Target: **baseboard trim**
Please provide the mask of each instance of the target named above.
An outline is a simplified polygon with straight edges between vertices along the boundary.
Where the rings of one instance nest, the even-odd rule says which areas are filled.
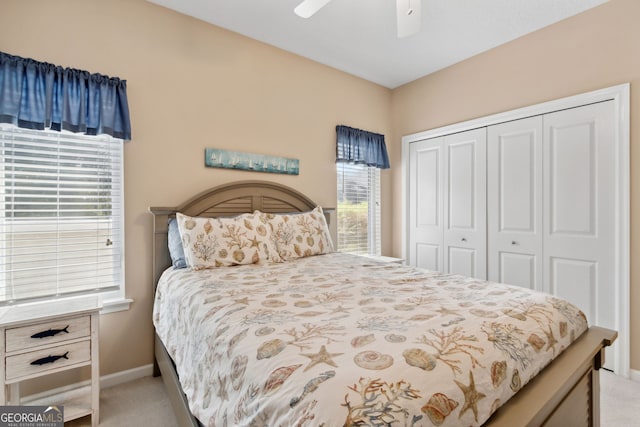
[[[21,398],[21,403],[37,404],[37,402],[42,400],[53,401],[63,401],[86,393],[90,386],[90,380],[86,380],[78,383],[68,385],[61,387]],[[149,376],[153,375],[153,363],[135,368],[106,375],[100,377],[100,390],[115,386]]]
[[[148,364],[135,368],[106,375],[101,377],[100,381],[101,385],[101,389],[107,388],[138,379],[149,376],[153,376],[153,364]]]
[[[630,379],[637,382],[640,382],[640,371],[638,370],[630,369]]]

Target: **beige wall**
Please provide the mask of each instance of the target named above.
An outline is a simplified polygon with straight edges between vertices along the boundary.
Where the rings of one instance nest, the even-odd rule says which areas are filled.
[[[637,146],[640,142],[640,28],[637,21],[640,16],[640,0],[612,0],[606,4],[521,38],[431,75],[402,86],[392,92],[393,143],[390,155],[393,159],[393,204],[392,252],[398,256],[401,252],[401,161],[401,136],[546,101],[628,82],[631,87],[631,301],[638,301],[640,297],[640,269],[638,247],[640,240],[640,218],[637,214],[640,207],[640,151]],[[631,369],[640,370],[640,311],[637,304],[631,304]]]
[[[2,0],[0,15],[0,50],[8,53],[127,79],[133,139],[124,146],[125,172],[126,292],[134,301],[130,311],[101,316],[101,371],[103,375],[152,363],[151,216],[146,207],[177,205],[195,193],[226,182],[247,179],[275,180],[298,189],[323,206],[336,206],[335,158],[335,125],[344,124],[390,135],[390,90],[300,57],[140,0]],[[203,167],[205,146],[300,158],[300,176],[292,176],[213,169]],[[390,173],[384,172],[383,185],[389,189]],[[387,214],[385,220],[388,231],[391,217]],[[385,239],[384,244],[389,252],[390,239]]]

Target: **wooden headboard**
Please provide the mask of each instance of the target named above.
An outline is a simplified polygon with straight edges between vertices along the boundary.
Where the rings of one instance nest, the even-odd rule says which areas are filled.
[[[318,205],[298,191],[284,185],[265,181],[239,181],[215,187],[196,195],[177,207],[149,207],[149,211],[154,215],[153,232],[153,282],[155,287],[162,272],[171,265],[171,261],[168,249],[168,220],[178,212],[190,216],[211,217],[232,216],[244,213],[250,213],[256,210],[271,213],[302,212],[311,210]],[[329,223],[328,212],[332,210],[324,208]]]

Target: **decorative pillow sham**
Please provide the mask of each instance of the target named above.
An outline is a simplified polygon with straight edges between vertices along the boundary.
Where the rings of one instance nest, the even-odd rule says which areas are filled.
[[[271,239],[269,227],[264,224],[260,213],[250,214],[244,214],[230,218],[211,218],[191,217],[178,213],[176,215],[184,250],[185,256],[188,266],[195,270],[228,266],[266,262],[280,262],[280,258]]]
[[[297,214],[264,214],[268,220],[272,238],[275,243],[278,253],[283,261],[289,260],[297,258],[322,254],[333,252],[333,245],[325,218],[321,207],[317,207],[313,211]]]
[[[177,221],[175,218],[170,218],[168,224],[168,246],[170,255],[172,262],[173,268],[176,269],[186,268],[187,266],[182,242]]]

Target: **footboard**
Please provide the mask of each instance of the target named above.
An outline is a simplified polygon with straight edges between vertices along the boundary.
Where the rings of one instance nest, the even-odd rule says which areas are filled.
[[[509,401],[496,412],[485,425],[493,427],[522,426],[542,426],[555,427],[584,426],[600,426],[599,411],[599,370],[604,363],[605,348],[613,343],[617,336],[617,332],[597,327],[592,327],[586,332]]]

